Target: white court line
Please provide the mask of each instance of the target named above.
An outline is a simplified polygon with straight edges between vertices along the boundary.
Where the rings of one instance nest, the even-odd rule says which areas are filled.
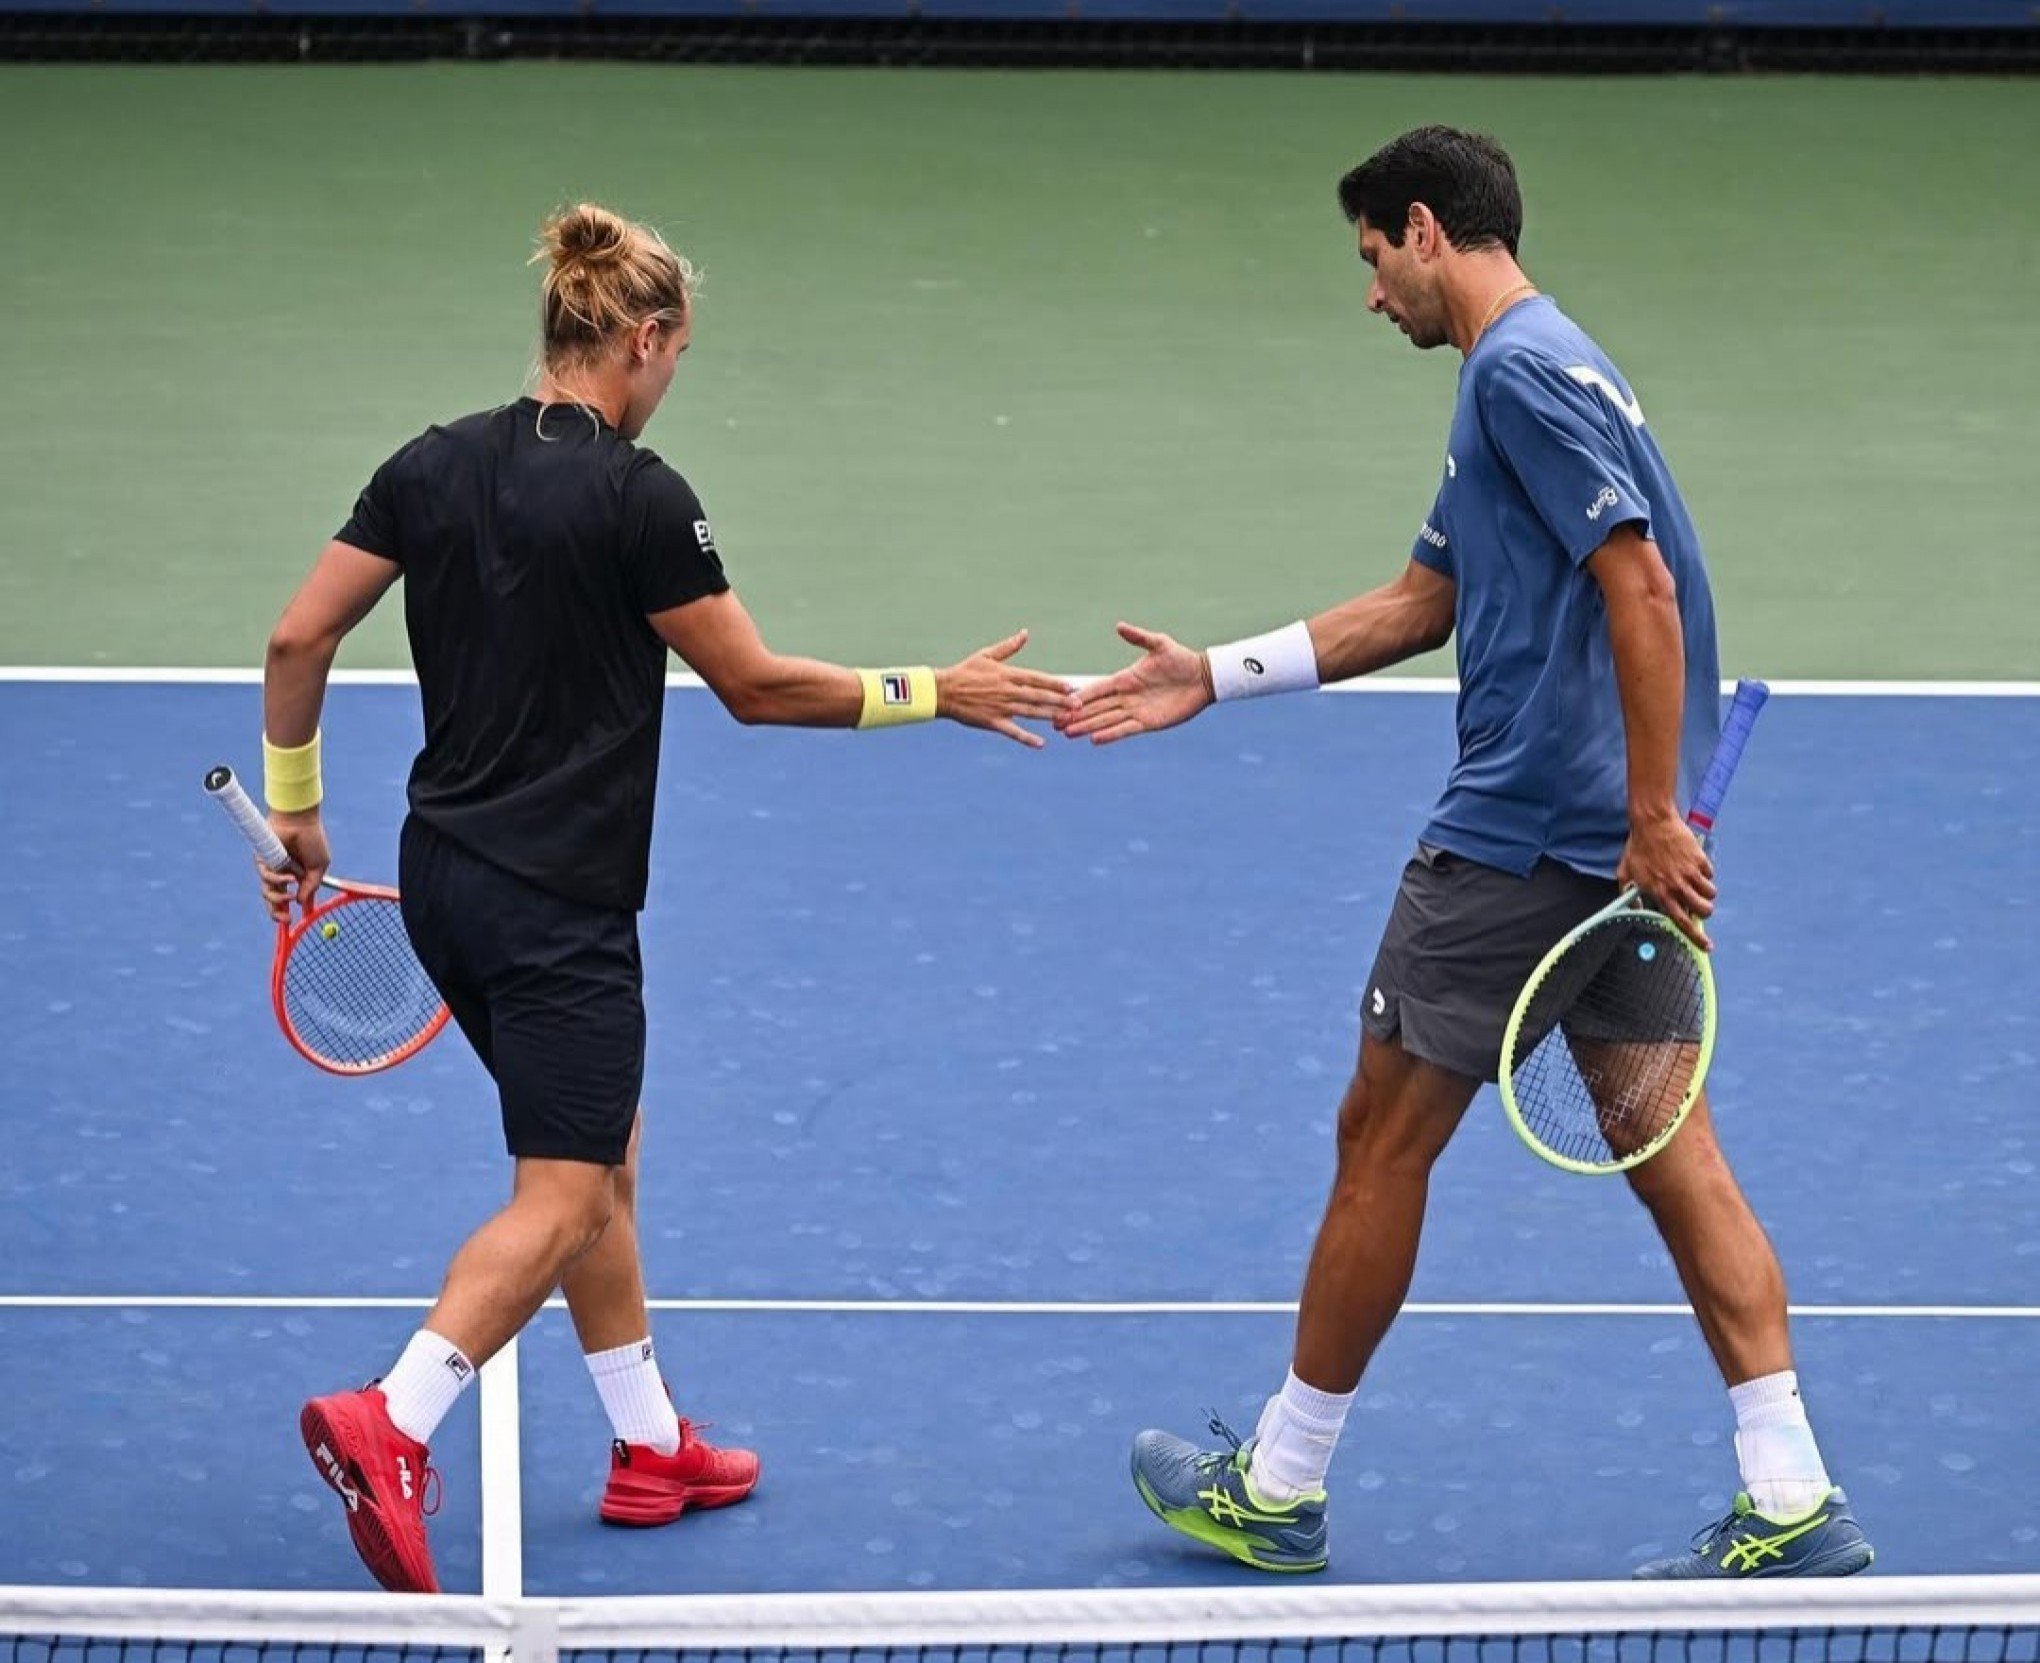
[[[259,685],[264,677],[260,667],[16,666],[0,666],[0,682],[23,682],[109,684],[210,684]],[[416,685],[415,672],[407,669],[343,669],[333,671],[328,679],[335,685]]]
[[[517,1338],[513,1337],[482,1369],[478,1385],[479,1401],[482,1533],[482,1596],[488,1599],[521,1599],[523,1595],[520,1411]],[[491,1650],[491,1659],[509,1655]]]
[[[655,1311],[790,1314],[1050,1316],[1199,1315],[1290,1315],[1297,1310],[1295,1302],[866,1300],[678,1298],[649,1300]],[[0,1294],[0,1309],[395,1310],[430,1309],[433,1299],[389,1296],[104,1295]],[[1532,1302],[1410,1302],[1401,1313],[1416,1316],[1527,1317],[1573,1316],[1686,1317],[1690,1307],[1674,1303]],[[2040,1319],[2040,1306],[1974,1305],[1808,1305],[1791,1305],[1792,1316],[1808,1318],[1947,1319]],[[484,1370],[484,1433],[487,1437],[488,1379]],[[554,1298],[547,1308],[564,1309],[563,1301]],[[509,1387],[514,1411],[515,1381]]]
[[[1769,682],[1772,693],[1789,696],[1878,697],[1965,697],[2040,698],[2040,680],[1814,680],[1788,679]],[[0,665],[0,683],[199,684],[259,685],[263,671],[250,667],[11,666]],[[1372,694],[1456,694],[1455,678],[1377,676],[1328,684],[1323,692]],[[415,673],[406,669],[339,669],[329,676],[333,685],[415,686]],[[666,679],[669,688],[704,690],[702,678],[688,671],[671,671]],[[1069,674],[1064,677],[1079,686],[1102,678],[1096,673]],[[1734,680],[1723,680],[1722,692],[1733,692]]]

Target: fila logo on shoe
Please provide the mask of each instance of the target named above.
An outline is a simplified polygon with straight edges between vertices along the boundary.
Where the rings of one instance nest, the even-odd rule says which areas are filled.
[[[395,1458],[403,1497],[407,1501],[414,1498],[414,1487],[412,1475],[407,1456],[400,1454]]]
[[[350,1512],[358,1511],[361,1500],[360,1492],[349,1479],[344,1468],[327,1445],[322,1441],[314,1451],[315,1457],[324,1471],[330,1484],[342,1498]]]

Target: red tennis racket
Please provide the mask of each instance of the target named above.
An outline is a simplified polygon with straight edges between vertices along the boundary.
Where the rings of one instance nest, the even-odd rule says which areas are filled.
[[[271,977],[272,1006],[280,1028],[299,1054],[322,1069],[345,1075],[373,1074],[409,1059],[433,1039],[446,1023],[449,1011],[411,948],[395,889],[327,877],[319,887],[333,896],[321,898],[295,921],[279,923]],[[251,845],[260,861],[276,871],[292,869],[287,851],[229,767],[217,766],[205,776],[205,789]]]

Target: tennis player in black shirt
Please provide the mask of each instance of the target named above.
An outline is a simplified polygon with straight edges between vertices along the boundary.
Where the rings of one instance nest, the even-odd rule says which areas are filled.
[[[693,271],[656,233],[589,204],[553,217],[543,229],[543,367],[537,396],[425,430],[382,465],[286,610],[269,643],[264,688],[266,786],[271,822],[298,871],[264,880],[272,914],[311,902],[330,856],[320,817],[318,716],[337,645],[401,576],[426,737],[412,770],[398,869],[406,923],[416,950],[496,1084],[515,1177],[512,1200],[464,1243],[425,1322],[378,1385],[311,1400],[300,1418],[307,1451],[346,1506],[353,1542],[376,1579],[393,1591],[437,1590],[425,1526],[428,1441],[474,1374],[560,1287],[615,1434],[603,1519],[645,1526],[742,1499],[757,1482],[755,1454],[708,1445],[672,1407],[653,1353],[635,1227],[638,1108],[646,1036],[636,915],[645,898],[668,647],[685,659],[740,722],[871,728],[941,716],[1039,746],[1017,718],[1053,719],[1069,690],[1059,680],[1011,665],[1024,631],[945,669],[856,670],[770,651],[726,579],[706,513],[682,475],[634,441],[662,400],[690,336]]]

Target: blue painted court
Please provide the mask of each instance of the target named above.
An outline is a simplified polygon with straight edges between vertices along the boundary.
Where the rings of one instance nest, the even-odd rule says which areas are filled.
[[[1225,1583],[1253,1577],[1161,1530],[1125,1482],[1126,1442],[1149,1423],[1196,1433],[1211,1406],[1245,1429],[1283,1372],[1292,1300],[1329,1178],[1331,1117],[1356,1044],[1356,1003],[1400,867],[1450,755],[1450,700],[1422,692],[1272,700],[1105,753],[1056,743],[1043,755],[951,729],[877,738],[739,730],[703,693],[672,693],[647,945],[651,1021],[643,1221],[661,1353],[683,1410],[764,1455],[765,1483],[745,1507],[634,1535],[595,1523],[608,1432],[562,1313],[546,1313],[518,1346],[521,1416],[482,1439],[472,1393],[435,1447],[447,1484],[435,1540],[448,1588],[482,1587],[485,1461],[521,1472],[521,1509],[488,1522],[520,1545],[522,1591],[540,1593]],[[258,698],[247,684],[0,683],[0,979],[8,992],[0,1274],[0,1582],[348,1588],[369,1586],[295,1438],[298,1401],[387,1367],[463,1234],[500,1200],[508,1177],[486,1079],[454,1033],[396,1072],[357,1082],[318,1075],[289,1051],[267,1011],[268,935],[240,845],[197,786],[213,761],[251,766]],[[1780,696],[1767,711],[1722,824],[1722,1048],[1712,1083],[1723,1137],[1791,1278],[1802,1379],[1825,1450],[1891,1571],[2004,1571],[2040,1562],[2033,1382],[2040,1373],[2040,969],[2040,698]],[[1332,1577],[1361,1583],[1617,1576],[1719,1513],[1735,1480],[1728,1408],[1658,1243],[1619,1182],[1566,1178],[1526,1154],[1489,1098],[1442,1166],[1411,1310],[1370,1373],[1332,1476]],[[418,717],[409,687],[342,685],[328,704],[328,818],[340,873],[387,880]]]

